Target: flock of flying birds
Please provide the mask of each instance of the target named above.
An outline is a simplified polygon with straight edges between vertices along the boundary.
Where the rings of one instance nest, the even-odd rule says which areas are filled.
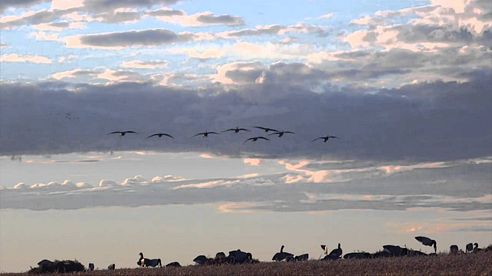
[[[262,130],[268,135],[275,135],[280,138],[287,134],[295,134],[295,132],[286,130],[279,130],[267,127],[257,126],[252,127],[257,129]],[[251,130],[244,128],[234,127],[236,128],[231,128],[220,132],[222,133],[227,132],[241,133],[239,132],[250,132]],[[218,132],[210,131],[206,131],[204,132],[200,132],[191,137],[196,137],[200,136],[206,139],[210,135],[218,135]],[[162,132],[157,132],[159,133],[154,133],[148,136],[147,138],[157,137],[160,138],[164,136],[170,138],[174,139],[174,137],[170,134]],[[340,138],[332,135],[327,135],[325,136],[321,136],[316,138],[311,141],[314,142],[318,140],[322,140],[325,144],[329,139]],[[137,134],[137,132],[130,130],[123,131],[114,131],[107,134],[117,134],[121,136],[125,136],[127,134]],[[255,142],[259,140],[267,140],[265,141],[271,140],[264,136],[256,136],[246,139],[243,143],[250,141]]]

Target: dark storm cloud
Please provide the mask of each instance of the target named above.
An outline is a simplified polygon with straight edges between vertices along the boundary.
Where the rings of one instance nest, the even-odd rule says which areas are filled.
[[[141,45],[148,46],[166,44],[171,44],[177,42],[183,42],[193,40],[193,34],[178,34],[168,30],[162,29],[153,29],[155,30],[134,31],[89,35],[81,36],[80,39],[82,44],[90,46],[107,47],[120,47]]]
[[[491,71],[477,71],[469,82],[434,82],[409,85],[396,89],[379,89],[333,88],[326,84],[326,75],[301,64],[276,64],[257,77],[257,83],[243,86],[228,92],[223,92],[219,85],[212,90],[197,91],[159,86],[146,83],[129,83],[101,86],[81,85],[74,90],[64,83],[4,84],[0,96],[1,127],[0,140],[0,153],[4,155],[17,154],[36,154],[100,150],[151,149],[165,151],[185,151],[206,150],[222,154],[237,155],[245,152],[263,154],[274,157],[315,157],[325,156],[374,160],[449,160],[492,155],[492,130],[487,123],[492,116],[492,93],[486,88],[492,85]],[[264,143],[241,144],[246,137],[222,135],[209,139],[207,145],[189,137],[198,131],[227,129],[232,126],[266,125],[275,128],[292,130],[298,134]],[[177,136],[175,143],[152,143],[142,138],[147,134],[162,128]],[[117,129],[133,129],[141,134],[122,139],[104,134]],[[311,139],[328,133],[342,137],[328,143],[311,143]],[[56,114],[71,113],[81,118],[74,122]],[[250,76],[234,76],[248,80],[255,78],[259,71]],[[118,45],[112,42],[104,45]]]

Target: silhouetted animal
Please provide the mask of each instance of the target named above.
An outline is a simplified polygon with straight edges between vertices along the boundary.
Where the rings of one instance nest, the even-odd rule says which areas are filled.
[[[455,255],[459,253],[459,249],[457,245],[451,245],[450,248],[450,254],[451,254]]]
[[[258,136],[256,137],[252,137],[247,139],[242,143],[245,143],[249,141],[255,142],[260,139],[263,140],[269,140],[269,139],[262,136]]]
[[[236,249],[238,250],[230,251],[229,250],[229,254],[227,258],[229,259],[230,263],[236,264],[249,263],[253,262],[252,255],[251,253],[241,251],[240,249]]]
[[[144,258],[143,253],[139,253],[140,257],[137,263],[137,265],[141,266],[142,267],[155,267],[157,266],[162,267],[161,259],[152,259]]]
[[[323,244],[324,245],[320,245],[322,250],[323,250],[323,252],[324,256],[328,255],[328,247],[327,246]]]
[[[217,252],[214,260],[215,264],[223,264],[228,262],[227,256],[226,256],[224,252],[218,252],[218,254]]]
[[[60,260],[50,261],[45,259],[37,263],[39,267],[30,269],[30,273],[64,273],[77,272],[81,272],[85,271],[85,267],[81,263],[77,261],[68,260],[58,261]]]
[[[482,250],[483,249],[478,248],[478,243],[474,243],[473,253],[476,253]]]
[[[341,245],[342,244],[338,243],[338,248],[334,249],[327,255],[322,259],[325,260],[335,260],[339,259],[342,255],[343,254],[343,250],[341,249]]]
[[[266,127],[256,126],[254,128],[260,129],[265,131],[266,132],[278,132],[278,130]]]
[[[172,262],[170,263],[169,263],[165,266],[168,267],[181,267],[180,263],[178,262]]]
[[[371,254],[366,252],[351,252],[353,253],[348,253],[343,256],[344,259],[366,259],[371,257]]]
[[[243,128],[235,127],[237,128],[232,128],[222,131],[223,132],[234,131],[235,133],[239,133],[241,131],[249,132],[250,130]]]
[[[433,246],[434,248],[435,254],[437,251],[437,242],[434,240],[427,237],[422,236],[419,236],[415,237],[415,239],[420,242],[424,245],[429,246]]]
[[[407,256],[427,256],[427,254],[423,252],[417,250],[407,249],[406,257]]]
[[[390,252],[386,250],[381,250],[383,251],[374,252],[376,253],[371,254],[371,258],[376,258],[389,257],[393,256]]]
[[[302,254],[294,257],[294,260],[297,261],[307,261],[309,258],[309,254],[307,253],[303,254]]]
[[[193,259],[193,263],[194,262],[199,265],[203,265],[207,264],[207,263],[209,259],[204,255],[200,255],[196,257]]]
[[[166,133],[156,133],[154,134],[153,134],[147,137],[148,138],[154,137],[156,136],[160,138],[163,136],[170,137],[168,138],[173,138],[173,139],[175,138],[171,135]]]
[[[471,253],[473,250],[473,243],[468,243],[466,246],[466,253]]]
[[[278,135],[279,138],[283,136],[285,134],[295,134],[294,132],[290,131],[275,131],[275,132],[268,135]]]
[[[408,252],[408,250],[407,248],[403,248],[399,246],[393,245],[384,245],[383,247],[385,252],[389,253],[389,256],[406,256]]]
[[[108,266],[108,270],[115,270],[115,264],[111,264]]]
[[[285,246],[283,244],[280,249],[280,252],[275,253],[273,257],[272,258],[273,261],[281,261],[290,259],[294,257],[294,255],[290,253],[286,252],[283,251],[283,250]]]
[[[90,271],[94,271],[95,266],[94,265],[93,263],[89,263],[88,266],[88,270]]]
[[[325,136],[323,136],[313,139],[312,142],[322,139],[325,144],[329,139],[337,138],[337,139],[340,137],[329,135]]]
[[[108,132],[108,136],[110,134],[119,134],[121,136],[125,136],[127,134],[135,134],[138,132],[132,131],[114,131],[109,133]]]
[[[217,134],[215,135],[219,134],[216,132],[212,132],[207,131],[199,133],[198,133],[193,136],[194,137],[198,136],[202,136],[204,138],[208,137],[209,134]]]

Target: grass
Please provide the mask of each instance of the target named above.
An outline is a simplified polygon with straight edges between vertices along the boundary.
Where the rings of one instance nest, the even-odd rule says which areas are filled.
[[[401,257],[357,260],[322,261],[312,261],[292,263],[275,263],[267,262],[256,264],[208,266],[187,266],[179,268],[145,268],[119,269],[112,271],[99,271],[80,273],[84,275],[133,275],[137,274],[154,275],[492,275],[492,251],[473,254],[447,255],[412,257]],[[23,275],[21,274],[5,274],[8,275]]]

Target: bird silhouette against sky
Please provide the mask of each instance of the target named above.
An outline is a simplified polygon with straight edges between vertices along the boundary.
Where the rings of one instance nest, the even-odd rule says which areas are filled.
[[[241,131],[249,132],[250,130],[243,128],[235,127],[237,128],[232,128],[222,131],[223,132],[234,131],[235,133],[239,133]]]
[[[156,137],[156,136],[160,138],[163,136],[170,137],[168,138],[173,138],[173,139],[175,138],[171,135],[167,133],[157,133],[150,135],[146,138]]]
[[[264,132],[278,132],[278,130],[266,127],[256,126],[253,127],[259,129],[266,131]]]
[[[339,137],[330,135],[326,135],[328,136],[323,136],[313,139],[312,142],[314,142],[318,140],[323,140],[324,144],[325,143],[330,139],[334,139],[335,138],[339,139]]]
[[[267,138],[262,136],[258,136],[256,137],[252,137],[247,139],[242,143],[245,143],[249,141],[256,142],[258,140],[271,140]]]
[[[434,240],[430,238],[422,236],[416,236],[415,239],[424,245],[429,246],[435,247],[434,248],[435,253],[437,253],[437,242]]]
[[[114,131],[109,133],[108,132],[108,136],[110,134],[119,134],[121,136],[125,136],[127,134],[135,134],[138,132],[132,131]]]
[[[285,134],[295,134],[294,132],[290,131],[275,131],[275,132],[268,135],[278,135],[279,138],[283,136]]]
[[[215,135],[219,134],[216,132],[212,132],[214,131],[210,132],[206,131],[204,132],[198,133],[193,136],[194,137],[198,136],[202,136],[203,138],[208,137],[209,134],[217,134]]]

